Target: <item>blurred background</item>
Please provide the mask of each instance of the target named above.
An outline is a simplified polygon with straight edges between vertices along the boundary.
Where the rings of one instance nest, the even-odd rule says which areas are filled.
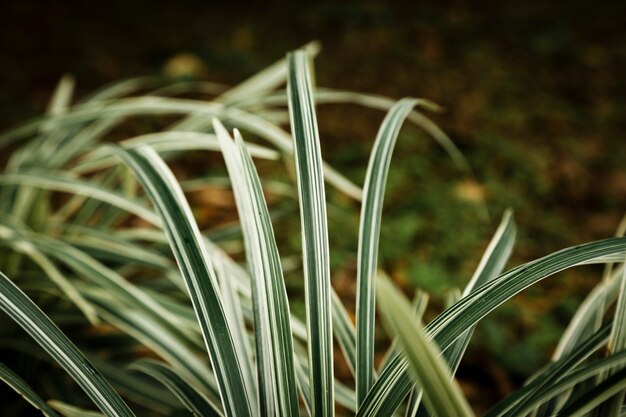
[[[68,72],[76,78],[78,98],[111,81],[142,75],[184,76],[233,85],[281,58],[288,51],[316,39],[323,47],[315,62],[317,85],[397,97],[410,96],[428,98],[446,109],[432,117],[464,153],[474,172],[473,177],[459,171],[441,148],[410,125],[404,129],[394,154],[385,203],[381,247],[381,266],[410,293],[416,287],[433,293],[432,315],[440,311],[447,291],[468,281],[505,208],[513,207],[520,232],[510,267],[564,247],[613,235],[626,207],[626,149],[623,132],[626,127],[626,3],[494,1],[391,1],[245,2],[153,2],[145,0],[95,2],[23,1],[5,2],[0,9],[0,129],[6,129],[42,114],[59,77]],[[534,370],[545,362],[579,301],[601,278],[599,268],[579,268],[542,283],[498,310],[478,327],[470,352],[458,374],[468,395],[486,406],[522,382]],[[360,184],[382,113],[345,105],[329,105],[318,108],[323,152],[329,163]],[[351,304],[354,294],[358,207],[354,202],[329,191],[333,279],[337,291]],[[300,235],[285,232],[280,241],[286,251],[296,253]],[[288,283],[298,311],[302,290],[297,271]],[[285,216],[276,221],[286,230],[298,230],[298,216]],[[208,209],[198,209],[197,215],[211,216],[210,208],[219,198],[208,196]],[[196,169],[209,174],[213,168],[200,160]],[[488,206],[490,221],[479,214],[481,204]]]

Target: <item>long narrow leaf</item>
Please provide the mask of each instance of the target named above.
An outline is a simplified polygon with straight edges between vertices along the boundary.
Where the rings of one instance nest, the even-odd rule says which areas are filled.
[[[0,363],[0,380],[2,380],[19,394],[34,407],[40,410],[47,417],[59,417],[38,394],[20,377],[3,363]]]
[[[108,416],[133,417],[133,413],[119,396],[102,376],[75,346],[27,296],[1,272],[0,275],[0,308],[14,320],[64,368],[89,396],[100,409],[104,413]]]
[[[219,144],[215,135],[205,133],[195,132],[164,131],[166,132],[153,133],[139,136],[123,141],[119,144],[128,147],[137,147],[143,145],[148,145],[160,152],[184,151],[197,150],[205,150],[220,151]],[[108,167],[114,165],[117,161],[114,154],[108,146],[97,148],[97,149],[85,155],[82,160],[72,167],[71,171],[77,173],[83,173]],[[246,144],[252,156],[267,159],[277,159],[278,153],[271,149],[253,144]]]
[[[193,113],[206,116],[210,124],[211,118],[216,117],[227,121],[235,127],[249,131],[269,141],[282,151],[292,155],[294,150],[291,136],[281,128],[273,123],[255,114],[250,113],[231,107],[227,107],[219,103],[180,99],[173,99],[157,97],[142,97],[117,100],[107,105],[86,105],[75,107],[71,111],[50,119],[62,126],[74,126],[98,119],[115,118],[146,115],[188,114]],[[361,191],[358,187],[327,164],[324,164],[324,174],[327,181],[338,189],[357,200],[361,198]],[[13,130],[0,135],[0,148],[18,139],[36,132],[42,123],[46,123],[49,119],[35,121]]]
[[[366,174],[361,210],[358,248],[356,327],[356,381],[357,405],[361,404],[374,381],[374,362],[375,298],[374,277],[377,269],[381,219],[385,189],[392,153],[401,127],[405,119],[414,107],[420,103],[416,99],[403,99],[394,105],[389,111],[379,129],[371,154]]]
[[[289,74],[288,83],[290,116],[294,140],[294,149],[300,206],[305,286],[310,369],[309,373],[311,396],[311,412],[313,416],[326,417],[334,415],[333,362],[332,327],[328,235],[325,197],[320,144],[312,93],[311,77],[307,53],[299,51],[289,55]]]
[[[556,414],[560,417],[569,417],[586,415],[590,411],[626,387],[626,369],[622,369],[588,391],[572,400]],[[559,382],[549,386],[546,390],[540,392],[539,402],[544,401],[551,398],[560,392],[569,389],[574,385],[599,374],[608,368],[623,365],[626,361],[626,352],[620,352],[618,354],[598,360],[568,375]],[[520,410],[515,416],[519,417],[527,415],[531,410],[534,405]]]
[[[398,343],[407,359],[411,370],[418,384],[422,387],[424,398],[432,414],[438,417],[470,417],[474,415],[459,387],[452,379],[451,373],[436,346],[427,337],[421,324],[414,317],[411,306],[400,293],[387,279],[382,278],[378,280],[379,300],[379,305],[385,319],[384,321],[391,333],[397,337]]]
[[[624,272],[620,278],[620,287],[619,294],[613,320],[613,324],[608,344],[608,354],[612,356],[613,353],[626,350],[626,272]],[[602,405],[597,412],[597,416],[605,416],[620,415],[626,392],[620,391]],[[612,369],[606,372],[601,374],[599,382],[611,376],[618,370]]]
[[[84,409],[56,400],[49,401],[50,406],[54,408],[65,417],[104,417],[101,413]]]
[[[215,378],[206,365],[196,354],[152,317],[141,314],[136,311],[126,308],[118,302],[107,297],[100,291],[84,291],[98,308],[98,313],[108,322],[150,349],[174,366],[180,374],[193,381],[195,385],[203,388],[207,393],[218,394]]]
[[[602,263],[622,260],[626,249],[626,238],[613,238],[589,243],[565,249],[515,268],[485,284],[465,297],[426,326],[427,332],[444,352],[451,344],[467,330],[500,305],[518,293],[547,277],[574,266],[592,263]],[[413,385],[407,371],[407,362],[396,357],[379,377],[360,408],[357,416],[375,416],[382,417],[391,415],[406,396]]]
[[[537,374],[534,378],[521,388],[515,391],[504,399],[499,402],[486,413],[484,417],[504,417],[519,414],[520,407],[526,407],[531,410],[533,406],[541,405],[536,402],[534,404],[529,399],[545,390],[545,388],[553,385],[579,365],[606,344],[610,330],[610,326],[605,326],[595,334],[575,349],[557,361],[550,364]]]
[[[501,273],[511,253],[515,241],[516,229],[511,210],[507,210],[504,214],[500,224],[481,259],[477,268],[463,292],[463,296],[466,296],[485,283],[493,279]],[[455,374],[458,367],[473,334],[474,327],[471,327],[444,352],[444,356],[453,374]],[[414,408],[415,413],[406,415],[412,417],[427,417],[429,413],[422,404],[419,408]]]
[[[282,59],[222,94],[217,100],[220,102],[231,103],[241,99],[262,95],[274,89],[285,82],[288,70],[286,59]],[[318,42],[310,42],[301,48],[313,56],[319,52],[320,46]]]
[[[595,320],[600,310],[604,310],[606,306],[616,299],[619,292],[621,281],[619,278],[624,272],[621,268],[614,271],[616,276],[610,279],[603,279],[589,294],[580,305],[563,334],[552,356],[553,360],[557,360],[566,355],[574,349],[592,332],[596,324]]]
[[[252,416],[252,412],[240,364],[235,350],[232,336],[222,307],[217,280],[201,235],[184,195],[172,173],[155,151],[147,147],[141,147],[136,149],[126,150],[118,149],[119,154],[133,170],[147,191],[159,212],[171,246],[188,289],[198,319],[213,368],[219,384],[220,392],[226,415],[234,417]]]
[[[558,413],[559,417],[581,417],[587,415],[587,413],[608,399],[617,394],[626,388],[626,369],[622,369],[591,389],[583,395],[577,398],[565,407]],[[621,413],[621,409],[617,412]],[[609,360],[615,357],[610,357]]]
[[[64,276],[50,259],[33,245],[16,238],[15,233],[9,228],[0,224],[0,239],[5,240],[8,245],[13,248],[16,252],[23,253],[30,257],[42,270],[63,292],[83,313],[88,320],[93,324],[97,323],[98,319],[93,308],[76,289],[68,279]]]
[[[186,408],[197,416],[202,417],[220,417],[221,415],[204,396],[173,370],[164,363],[149,359],[142,359],[130,365],[130,369],[142,372],[157,380],[168,388],[181,402]]]
[[[263,364],[266,369],[259,369],[259,389],[270,397],[262,401],[268,409],[261,411],[265,415],[294,416],[299,414],[293,359],[293,346],[288,303],[281,263],[266,202],[264,198],[259,178],[250,156],[244,146],[243,140],[236,130],[235,135],[237,144],[235,145],[221,124],[215,120],[214,125],[220,141],[233,185],[241,218],[251,270],[253,288],[257,294],[254,300],[262,303],[254,309],[258,316],[254,322],[269,331],[256,343],[267,343],[267,346],[259,346],[256,351],[261,355],[268,355],[258,364]],[[274,412],[274,403],[277,408]]]
[[[138,202],[134,201],[119,193],[101,188],[86,181],[57,173],[45,171],[44,172],[32,173],[6,174],[0,175],[0,184],[14,184],[81,195],[92,198],[111,204],[137,216],[154,225],[159,225],[159,218],[151,211]]]

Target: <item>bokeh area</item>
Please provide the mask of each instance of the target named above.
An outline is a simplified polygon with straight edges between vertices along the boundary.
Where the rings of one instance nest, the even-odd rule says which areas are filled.
[[[76,78],[78,98],[110,82],[139,75],[185,76],[233,86],[306,43],[317,39],[323,48],[315,60],[316,85],[378,94],[398,99],[405,96],[428,98],[445,109],[430,115],[463,152],[473,170],[473,176],[459,169],[441,147],[413,126],[403,128],[391,166],[383,216],[380,265],[410,294],[415,287],[432,293],[431,316],[442,310],[449,289],[462,286],[471,276],[505,208],[513,208],[518,226],[518,242],[510,267],[562,248],[613,235],[626,209],[626,3],[490,1],[419,1],[219,2],[154,2],[145,0],[94,2],[23,1],[0,6],[0,128],[4,130],[42,114],[59,78],[68,72]],[[581,298],[601,279],[601,268],[582,268],[562,274],[517,297],[481,323],[458,377],[478,410],[509,392],[546,361]],[[358,183],[362,182],[370,149],[384,113],[347,105],[328,105],[318,108],[323,154],[332,165]],[[328,191],[334,286],[350,306],[354,291],[359,205],[335,192]],[[193,197],[199,219],[220,228],[223,210],[233,210],[232,198],[216,193]],[[281,246],[287,255],[296,255],[300,237],[295,207],[276,217]],[[302,309],[302,286],[297,263],[288,284],[296,312]],[[223,162],[219,158],[194,161],[194,173],[223,172]]]

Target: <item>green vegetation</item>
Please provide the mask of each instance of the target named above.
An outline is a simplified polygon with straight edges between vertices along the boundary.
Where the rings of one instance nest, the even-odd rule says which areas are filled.
[[[398,245],[411,243],[414,231],[433,226],[404,215],[405,226],[383,233],[382,210],[386,186],[394,187],[392,156],[402,125],[408,120],[438,142],[469,179],[458,192],[468,200],[468,216],[485,216],[484,206],[465,160],[451,141],[425,115],[439,107],[421,98],[400,100],[314,87],[310,61],[318,47],[312,43],[234,88],[215,93],[216,85],[189,81],[163,86],[151,79],[135,79],[113,85],[72,106],[72,80],[62,79],[45,117],[1,135],[0,145],[14,150],[0,178],[0,243],[5,247],[0,260],[0,308],[14,321],[0,328],[0,378],[46,415],[283,416],[309,415],[408,416],[471,416],[474,412],[453,378],[479,321],[519,293],[560,272],[580,265],[607,264],[604,277],[577,311],[549,364],[538,370],[528,383],[493,406],[487,416],[621,415],[626,385],[625,361],[626,276],[622,263],[626,254],[626,237],[595,241],[562,250],[505,271],[517,235],[512,213],[507,210],[463,292],[449,293],[448,308],[431,320],[423,319],[427,296],[419,292],[412,306],[383,273],[385,257]],[[362,189],[322,159],[315,104],[350,103],[387,112],[373,146]],[[331,283],[332,245],[333,230],[329,223],[333,216],[342,217],[352,200],[361,200],[360,225],[354,225],[357,245],[356,308],[348,308]],[[193,169],[181,170],[193,161],[197,167],[200,151],[221,151],[222,157],[201,156],[206,162],[226,164],[227,178],[208,169],[191,179]],[[376,305],[393,344],[379,350]],[[293,294],[295,280],[304,284],[304,313],[299,315]],[[223,210],[207,214],[193,199],[210,199]],[[427,276],[439,270],[420,263],[406,266]],[[28,403],[7,404],[6,412],[18,414]],[[176,98],[180,94],[202,95],[209,92],[211,100]],[[349,378],[335,372],[340,362],[347,364]],[[437,291],[438,281],[431,279],[423,287]],[[453,252],[453,247],[431,247],[432,252]],[[459,247],[466,238],[458,232]],[[302,254],[288,253],[298,246]]]

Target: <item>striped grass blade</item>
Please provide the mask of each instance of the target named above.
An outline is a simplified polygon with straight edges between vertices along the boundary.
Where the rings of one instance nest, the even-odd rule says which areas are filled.
[[[426,326],[429,337],[433,338],[441,350],[445,351],[456,339],[497,307],[521,291],[546,278],[571,267],[584,264],[613,262],[622,260],[626,250],[626,238],[614,238],[589,243],[565,249],[515,268],[486,283],[451,307]],[[409,392],[413,385],[407,371],[407,362],[395,357],[379,376],[359,410],[358,417],[390,417]]]
[[[47,403],[19,376],[4,364],[0,362],[0,380],[2,380],[34,407],[39,410],[47,417],[58,417],[57,413],[49,407]]]
[[[259,178],[251,158],[238,131],[235,131],[235,144],[219,121],[215,120],[214,126],[220,142],[233,186],[246,242],[246,248],[250,265],[252,286],[257,295],[252,299],[259,304],[254,310],[256,314],[255,323],[269,332],[255,342],[268,345],[257,347],[258,355],[266,355],[259,363],[259,390],[269,397],[260,401],[268,408],[261,410],[264,415],[295,416],[299,415],[297,392],[293,359],[293,346],[289,314],[289,308],[281,263],[268,209]]]
[[[226,415],[230,417],[247,417],[252,415],[250,401],[235,348],[232,335],[222,305],[218,283],[205,245],[188,203],[172,172],[155,151],[147,147],[126,150],[115,148],[123,160],[131,167],[151,198],[161,218],[173,252],[185,281],[203,336],[219,386],[220,394]]]
[[[0,273],[0,308],[19,325],[47,352],[68,372],[107,417],[133,417],[133,413],[100,373],[93,366],[76,347],[34,303],[11,281],[4,274]]]
[[[423,396],[431,414],[437,417],[470,417],[474,415],[459,387],[452,379],[451,372],[438,349],[427,337],[421,324],[415,317],[410,305],[399,291],[395,289],[389,280],[384,278],[379,278],[377,284],[379,292],[379,303],[386,327],[391,334],[396,336],[399,345],[408,362],[410,370],[418,385],[422,387]]]
[[[331,294],[327,219],[320,144],[313,98],[313,93],[308,54],[303,51],[297,51],[288,55],[289,65],[288,88],[289,106],[294,145],[295,162],[299,195],[302,236],[308,338],[309,372],[311,403],[311,415],[318,417],[334,416],[333,361]]]
[[[478,266],[469,282],[464,289],[462,296],[466,296],[471,293],[482,285],[497,277],[503,270],[511,254],[515,242],[516,232],[516,228],[511,210],[506,210],[500,224],[481,259]],[[444,352],[444,356],[454,375],[468,346],[474,331],[474,325],[460,337]],[[410,414],[411,417],[427,417],[428,414],[424,406],[417,409],[415,414]]]
[[[172,368],[161,362],[151,359],[141,359],[131,364],[129,368],[136,371],[142,372],[157,380],[169,389],[181,402],[185,407],[195,415],[203,417],[220,417],[221,415],[205,397],[176,372]]]
[[[390,109],[380,127],[371,154],[366,174],[361,210],[358,246],[357,287],[356,334],[356,381],[357,405],[361,404],[374,381],[374,360],[375,298],[374,278],[377,267],[382,209],[386,183],[393,150],[402,124],[413,108],[419,104],[419,100],[413,99],[403,99],[397,103]]]

